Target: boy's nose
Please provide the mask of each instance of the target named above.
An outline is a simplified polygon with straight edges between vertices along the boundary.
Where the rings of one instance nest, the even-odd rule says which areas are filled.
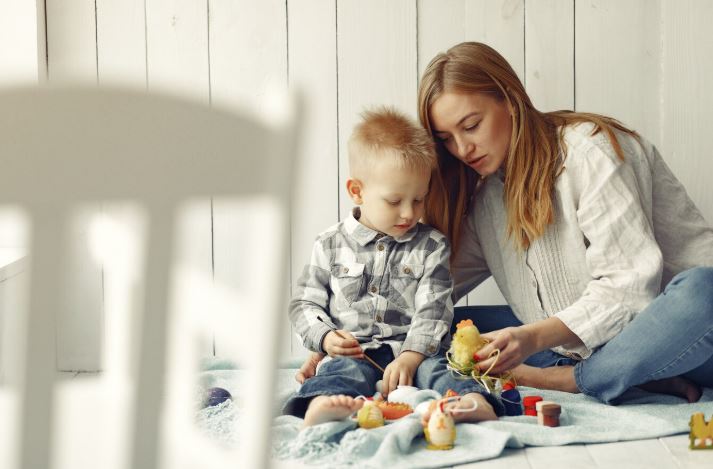
[[[401,209],[401,218],[407,221],[411,221],[413,217],[414,212],[413,207],[409,206],[407,206]]]

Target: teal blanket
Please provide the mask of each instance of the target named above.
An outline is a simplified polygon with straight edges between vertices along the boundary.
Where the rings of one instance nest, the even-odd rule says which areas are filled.
[[[380,428],[366,430],[358,428],[353,421],[330,422],[301,430],[302,420],[291,416],[279,416],[274,421],[273,452],[274,458],[296,460],[317,466],[342,467],[356,466],[393,469],[404,468],[425,468],[449,466],[497,457],[505,447],[552,446],[580,443],[610,442],[653,438],[689,432],[688,422],[692,413],[703,412],[707,420],[713,417],[713,389],[705,389],[702,399],[691,405],[679,398],[634,390],[627,393],[622,403],[616,406],[606,405],[584,395],[539,390],[525,387],[518,387],[523,396],[536,394],[561,405],[560,427],[552,428],[537,425],[537,418],[528,416],[504,417],[497,421],[458,425],[455,447],[448,451],[428,451],[418,417],[409,416]],[[198,424],[212,437],[229,445],[237,445],[239,441],[235,423],[240,420],[240,370],[211,370],[202,373],[202,387],[226,387],[235,398],[218,406],[200,410],[198,414]],[[279,408],[296,386],[293,380],[295,369],[288,369],[279,372],[279,395],[274,409]],[[413,399],[418,399],[433,391],[420,391]]]

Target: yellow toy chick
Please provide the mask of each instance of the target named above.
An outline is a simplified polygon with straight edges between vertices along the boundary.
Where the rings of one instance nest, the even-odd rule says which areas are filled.
[[[487,341],[481,337],[479,331],[470,318],[459,322],[456,326],[456,332],[453,337],[449,351],[450,359],[457,367],[461,372],[468,373],[472,370],[476,362],[473,356],[475,352],[485,345]]]

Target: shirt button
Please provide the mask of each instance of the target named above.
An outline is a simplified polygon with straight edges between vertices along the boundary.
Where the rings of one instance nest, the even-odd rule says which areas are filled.
[[[384,249],[384,248],[383,244],[379,244],[378,243],[377,248],[379,251],[383,251]]]
[[[343,269],[343,273],[348,273],[349,269],[348,267],[344,267]]]
[[[372,285],[370,288],[370,292],[372,293],[376,293],[377,291],[377,287]]]
[[[410,274],[411,273],[411,269],[409,267],[405,267],[404,269],[404,273],[406,274]]]
[[[427,350],[428,350],[429,353],[435,353],[436,349],[435,350],[435,346],[431,345],[432,346],[429,346]]]
[[[381,316],[377,316],[376,318],[377,322],[382,322],[382,320],[383,320]]]

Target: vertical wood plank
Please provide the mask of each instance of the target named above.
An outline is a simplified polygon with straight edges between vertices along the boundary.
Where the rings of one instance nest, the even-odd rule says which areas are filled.
[[[264,110],[271,92],[287,89],[287,49],[286,4],[284,0],[262,1],[258,9],[251,0],[220,0],[210,2],[210,75],[211,103],[217,107],[251,107],[258,111]],[[245,279],[240,277],[240,271],[244,272],[245,246],[235,246],[246,238],[244,233],[250,230],[250,220],[240,205],[215,199],[213,219],[214,263],[215,283],[239,290],[245,287]],[[217,327],[215,331],[215,354],[221,357],[224,346],[235,340],[235,332]],[[281,343],[290,344],[289,328],[285,328]],[[276,285],[275,289],[288,289],[290,285]],[[250,313],[238,312],[246,315],[244,320],[249,321]]]
[[[487,43],[505,57],[522,80],[525,75],[525,27],[524,0],[471,1],[461,0],[420,0],[418,15],[418,52],[419,72],[421,74],[434,55],[464,41],[473,41]],[[506,302],[491,276],[456,305],[498,305]]]
[[[0,85],[5,85],[13,83],[37,83],[40,74],[38,49],[39,43],[39,34],[44,35],[44,23],[38,24],[38,5],[34,2],[23,0],[4,0],[2,8],[2,14],[0,14]]]
[[[574,0],[530,0],[525,11],[525,51],[526,73],[525,77],[526,89],[536,108],[542,111],[550,111],[564,109],[573,109],[574,105]]]
[[[146,0],[146,51],[147,85],[149,91],[174,94],[208,104],[209,100],[208,3],[194,0]],[[178,263],[208,277],[213,275],[212,219],[212,203],[208,198],[180,208],[177,217],[180,232],[175,251]],[[209,355],[213,354],[212,343],[204,354]]]
[[[347,142],[361,112],[370,107],[385,105],[392,105],[415,118],[416,114],[417,57],[416,40],[416,4],[409,0],[394,0],[387,2],[375,0],[341,0],[337,5],[338,94],[339,98],[339,186],[344,188],[348,175]],[[344,219],[352,208],[352,201],[342,194],[343,188],[340,193],[340,219]]]
[[[308,0],[288,0],[289,87],[301,93],[306,105],[306,113],[303,123],[300,153],[301,168],[296,168],[296,179],[292,211],[291,260],[291,286],[297,280],[309,258],[316,235],[339,220],[339,195],[346,192],[339,180],[337,109],[337,72],[336,1]],[[300,340],[292,333],[290,342],[292,356],[303,356],[305,352]]]
[[[51,82],[77,81],[96,82],[97,72],[96,37],[95,6],[94,0],[46,0],[47,33],[48,75]]]
[[[207,3],[190,0],[146,0],[146,29],[148,82],[149,90],[155,92],[169,92],[207,103],[209,94],[208,36]]]
[[[664,39],[663,68],[662,154],[667,163],[687,189],[689,194],[709,223],[713,223],[713,193],[710,189],[708,178],[703,176],[713,174],[713,144],[709,136],[713,123],[710,111],[713,107],[713,95],[710,91],[710,84],[713,80],[713,37],[710,33],[710,22],[713,17],[713,3],[703,0],[688,0],[674,3],[662,2],[663,35]]]
[[[507,59],[520,78],[524,77],[525,58],[524,39],[524,0],[418,0],[418,45],[419,73],[422,73],[428,63],[436,53],[444,51],[460,42],[469,41],[483,42],[494,48]]]
[[[235,105],[242,108],[247,103],[261,111],[268,101],[266,97],[274,88],[285,89],[287,85],[287,53],[286,2],[282,0],[263,0],[257,5],[252,0],[211,0],[209,4],[210,9],[209,28],[210,54],[210,86],[212,103],[221,106]]]
[[[67,265],[71,268],[65,277],[65,287],[62,297],[64,303],[58,313],[57,328],[57,365],[60,370],[72,370],[95,371],[100,367],[101,334],[103,317],[101,266],[97,264],[88,251],[88,228],[91,218],[101,211],[99,203],[79,209],[70,227],[72,234],[65,253],[72,256]],[[97,60],[95,6],[94,0],[46,0],[48,80],[53,83],[80,82],[94,84],[97,80]]]
[[[100,84],[116,84],[146,88],[146,29],[144,0],[125,0],[118,2],[111,0],[96,0],[97,30],[97,58],[98,80]]]
[[[660,22],[660,1],[636,0],[621,2],[614,0],[582,0],[575,3],[575,106],[578,111],[601,113],[617,118],[656,144],[660,143],[660,71],[661,49]]]

